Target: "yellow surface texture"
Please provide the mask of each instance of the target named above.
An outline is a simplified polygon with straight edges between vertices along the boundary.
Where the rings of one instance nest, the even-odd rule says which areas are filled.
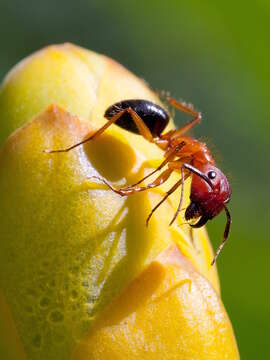
[[[158,359],[162,360],[171,359],[180,359],[184,360],[195,359],[215,360],[222,359],[238,359],[238,354],[231,327],[221,302],[218,296],[206,279],[199,275],[180,252],[177,246],[172,246],[164,252],[144,270],[138,278],[132,282],[116,301],[115,300],[93,327],[88,336],[83,339],[74,353],[73,359],[83,360],[90,359]]]

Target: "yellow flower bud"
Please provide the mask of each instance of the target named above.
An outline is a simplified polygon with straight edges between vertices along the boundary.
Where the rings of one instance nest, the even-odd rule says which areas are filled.
[[[0,134],[4,142],[0,150],[0,227],[1,231],[0,250],[0,319],[3,325],[0,329],[0,349],[10,350],[9,358],[50,359],[142,359],[175,359],[239,359],[231,325],[219,298],[219,288],[216,267],[209,267],[213,254],[204,228],[194,231],[194,244],[187,225],[183,226],[180,215],[173,227],[168,226],[179,201],[179,192],[175,193],[155,214],[146,228],[145,221],[151,209],[179,177],[177,173],[162,187],[125,198],[120,197],[90,177],[98,174],[116,185],[134,183],[159,164],[163,155],[161,150],[138,135],[130,133],[114,125],[98,138],[67,153],[50,154],[46,150],[65,148],[79,141],[106,122],[103,115],[106,108],[117,101],[130,98],[142,98],[158,102],[157,96],[139,79],[113,60],[72,45],[67,44],[46,48],[24,60],[7,75],[0,90]],[[188,185],[187,181],[184,207],[188,202]]]
[[[73,359],[83,360],[90,359],[158,359],[162,360],[171,359],[198,359],[202,360],[237,359],[238,354],[231,326],[219,297],[205,278],[201,276],[180,252],[178,247],[174,245],[159,255],[125,290],[118,299],[114,301],[98,320],[89,333],[80,343],[74,353]]]

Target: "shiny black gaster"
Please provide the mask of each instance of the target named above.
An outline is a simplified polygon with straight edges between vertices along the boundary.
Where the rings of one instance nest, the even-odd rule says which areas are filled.
[[[152,102],[147,100],[137,99],[133,99],[129,100],[124,100],[116,103],[110,106],[105,112],[104,117],[109,120],[118,113],[123,110],[128,108],[132,108],[141,118],[149,129],[154,137],[159,137],[163,131],[166,127],[169,121],[169,115],[163,108],[156,104]],[[125,112],[115,123],[122,128],[137,134],[140,134],[136,126],[129,113]]]

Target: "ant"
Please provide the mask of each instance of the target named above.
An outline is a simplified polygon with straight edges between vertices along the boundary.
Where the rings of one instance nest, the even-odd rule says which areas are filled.
[[[169,114],[160,106],[148,100],[138,99],[124,100],[111,105],[105,112],[104,116],[108,121],[104,126],[82,141],[64,149],[48,151],[52,153],[67,152],[99,136],[110,126],[114,123],[124,129],[142,136],[148,141],[155,144],[164,151],[164,160],[156,169],[134,184],[124,188],[116,189],[105,179],[93,176],[104,183],[113,191],[122,196],[128,196],[138,192],[157,187],[166,182],[174,170],[181,173],[181,178],[167,192],[163,199],[153,208],[146,221],[147,226],[152,215],[157,209],[177,188],[181,186],[181,194],[178,207],[169,225],[175,221],[182,207],[185,180],[192,175],[190,203],[185,212],[185,220],[198,219],[195,224],[189,224],[193,228],[201,227],[216,216],[224,209],[227,217],[223,240],[219,246],[213,259],[211,265],[214,264],[228,237],[231,221],[230,213],[226,205],[230,201],[231,191],[229,183],[225,175],[215,166],[215,162],[206,144],[184,134],[201,121],[201,114],[194,109],[192,105],[180,102],[170,97],[167,100],[169,104],[179,110],[189,114],[193,117],[189,122],[179,129],[171,130],[162,134],[169,121]],[[160,170],[164,170],[157,178],[146,186],[138,186],[145,180]]]

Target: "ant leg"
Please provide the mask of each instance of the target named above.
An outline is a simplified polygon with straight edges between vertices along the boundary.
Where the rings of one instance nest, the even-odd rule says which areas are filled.
[[[186,167],[182,166],[181,171],[181,176],[182,185],[180,199],[178,207],[169,225],[170,227],[176,219],[178,215],[181,210],[183,201],[184,193],[184,182],[187,176],[189,176],[186,174],[185,176],[185,168]]]
[[[113,191],[118,194],[122,196],[127,196],[143,191],[160,186],[162,184],[166,181],[167,181],[173,171],[172,169],[167,169],[155,180],[151,183],[144,187],[141,187],[136,185],[118,189],[114,188],[106,179],[95,176],[90,177],[93,178],[97,179],[101,181],[105,184]]]
[[[130,186],[131,187],[138,185],[154,174],[159,171],[168,163],[172,162],[175,156],[175,153],[179,151],[185,144],[185,142],[183,141],[174,148],[173,148],[166,154],[166,158],[165,159],[155,170],[151,172],[143,178],[141,179],[136,183]]]
[[[168,98],[168,103],[177,109],[187,113],[196,117],[200,114],[194,109],[192,104],[188,104],[184,102],[180,101],[178,101],[175,99],[171,97]]]
[[[180,128],[174,131],[170,131],[162,136],[162,138],[166,139],[168,137],[171,139],[181,136],[192,128],[200,122],[202,117],[200,112],[198,112],[194,109],[192,105],[189,105],[183,102],[180,102],[170,97],[168,100],[169,104],[180,110],[193,116],[193,119],[187,123],[187,124]]]
[[[225,244],[225,243],[227,240],[229,234],[231,222],[231,216],[229,211],[225,205],[224,204],[224,209],[226,213],[227,219],[226,225],[225,227],[224,236],[223,240],[219,246],[214,257],[214,258],[211,263],[212,267],[214,265],[217,259],[217,258]]]
[[[137,184],[130,186],[126,187],[128,188],[124,188],[118,189],[122,192],[126,192],[128,193],[124,195],[129,195],[135,193],[143,191],[157,187],[164,183],[169,177],[173,171],[172,169],[167,169],[159,175],[153,182],[143,187],[137,186]]]
[[[138,129],[140,133],[144,138],[150,142],[155,142],[150,130],[148,128],[142,119],[133,109],[129,107],[126,110],[131,116]]]
[[[174,154],[170,154],[172,155],[170,156],[163,161],[156,169],[148,174],[137,182],[132,185],[128,186],[128,188],[134,187],[138,185],[154,174],[162,169],[166,164],[172,160],[175,155]]]
[[[102,127],[96,131],[96,132],[80,142],[72,145],[72,146],[69,147],[64,149],[54,150],[48,151],[48,153],[54,153],[67,152],[87,142],[92,140],[100,135],[110,126],[120,118],[126,111],[126,109],[119,112],[114,116]]]
[[[110,126],[114,123],[122,116],[127,112],[130,114],[138,129],[140,133],[144,138],[150,142],[154,142],[154,139],[150,131],[141,118],[132,108],[127,108],[120,111],[110,119],[109,119],[107,123],[93,134],[88,137],[80,142],[73,145],[65,149],[53,150],[48,151],[48,153],[54,153],[67,152],[89,141],[90,141],[99,136]]]
[[[146,224],[148,227],[148,224],[153,214],[162,203],[182,184],[182,179],[180,179],[166,194],[163,198],[152,210],[148,217],[147,216]]]

